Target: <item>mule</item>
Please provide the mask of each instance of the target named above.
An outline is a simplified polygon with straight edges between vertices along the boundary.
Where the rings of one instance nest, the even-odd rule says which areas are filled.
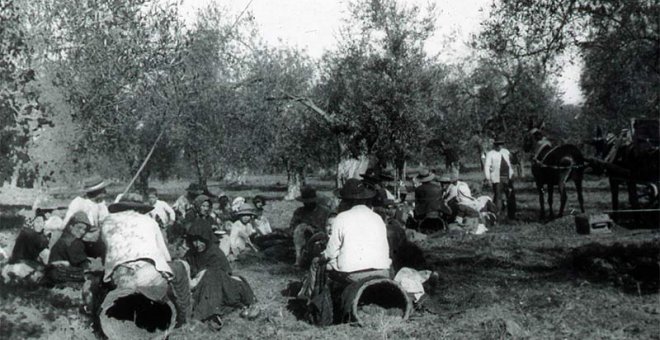
[[[531,170],[535,181],[539,197],[540,211],[540,218],[545,219],[544,195],[543,190],[547,185],[549,215],[550,219],[554,217],[553,210],[553,187],[557,185],[560,196],[560,206],[558,214],[559,217],[563,216],[567,198],[567,192],[566,183],[571,179],[574,183],[581,212],[584,212],[583,188],[582,183],[584,175],[585,159],[582,153],[575,145],[569,144],[565,144],[555,147],[549,147],[536,159],[532,160],[532,166]]]

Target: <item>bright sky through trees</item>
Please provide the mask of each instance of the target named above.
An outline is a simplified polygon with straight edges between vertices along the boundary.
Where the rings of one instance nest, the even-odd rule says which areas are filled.
[[[342,19],[346,17],[347,0],[233,0],[229,1],[215,0],[183,0],[183,15],[187,18],[192,18],[196,10],[216,1],[221,5],[228,8],[237,15],[247,8],[252,13],[265,41],[274,46],[284,44],[306,49],[310,56],[318,59],[325,50],[332,49],[336,43],[338,30],[342,23]],[[440,61],[452,64],[474,52],[466,45],[470,36],[478,32],[481,20],[486,17],[493,0],[403,0],[407,4],[417,4],[423,6],[429,2],[435,4],[438,15],[436,26],[436,34],[427,42],[427,53],[440,53]],[[575,104],[583,100],[578,84],[581,66],[579,61],[575,64],[566,64],[563,74],[558,80],[560,90],[564,93],[563,98],[566,103]]]

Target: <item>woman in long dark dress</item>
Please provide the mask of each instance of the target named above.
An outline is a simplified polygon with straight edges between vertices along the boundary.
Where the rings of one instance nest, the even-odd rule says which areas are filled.
[[[241,316],[250,319],[254,319],[259,316],[260,311],[255,305],[256,299],[251,288],[244,278],[232,275],[232,270],[226,257],[215,242],[215,237],[210,226],[204,223],[193,223],[186,234],[189,250],[185,256],[185,260],[189,263],[194,288],[193,295],[193,305],[192,314],[193,318],[204,321],[213,321],[217,326],[222,324],[219,317],[237,309],[242,309]]]

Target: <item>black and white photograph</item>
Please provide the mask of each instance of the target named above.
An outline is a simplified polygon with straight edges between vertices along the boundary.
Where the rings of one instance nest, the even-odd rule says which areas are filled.
[[[651,0],[0,0],[0,339],[109,340],[158,339],[493,339],[660,339],[660,1]]]

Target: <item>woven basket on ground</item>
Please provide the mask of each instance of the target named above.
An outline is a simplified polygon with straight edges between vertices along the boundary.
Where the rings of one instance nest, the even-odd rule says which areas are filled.
[[[154,301],[134,290],[128,289],[117,289],[108,293],[102,304],[99,319],[101,328],[108,339],[126,340],[131,339],[165,339],[175,326],[176,314],[176,310],[174,304],[168,300],[162,301]]]
[[[390,279],[375,276],[369,277],[351,284],[344,289],[341,298],[341,314],[345,320],[354,321],[361,325],[365,324],[360,309],[361,306],[370,305],[375,305],[389,310],[394,309],[398,310],[402,319],[407,321],[412,309],[412,302],[403,288],[396,282]]]

